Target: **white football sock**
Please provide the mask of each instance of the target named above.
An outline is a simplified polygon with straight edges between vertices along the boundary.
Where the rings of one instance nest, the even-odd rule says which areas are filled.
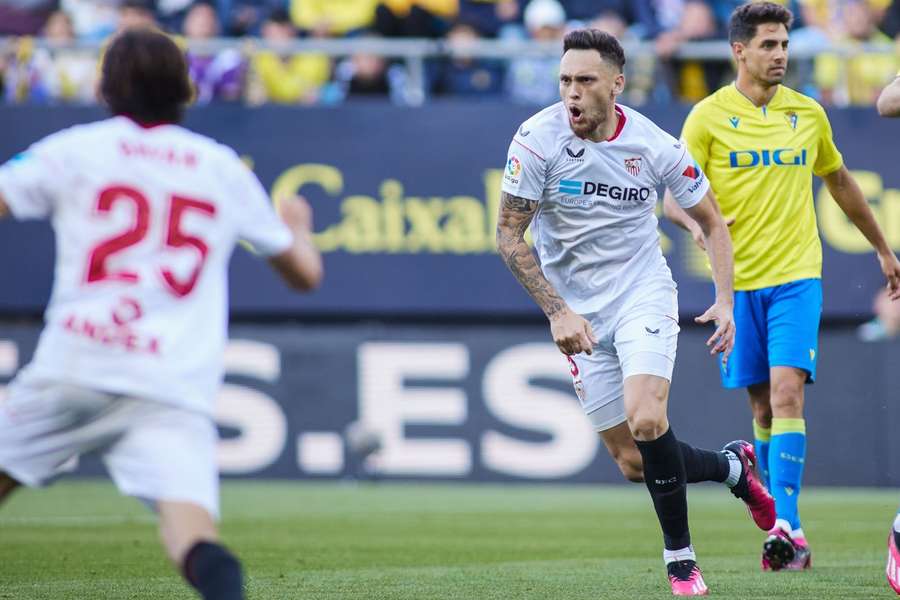
[[[664,561],[667,565],[672,562],[687,560],[691,560],[696,561],[696,556],[692,545],[688,546],[688,547],[676,550],[672,550],[664,549]]]
[[[723,483],[730,488],[734,487],[738,483],[743,470],[743,464],[738,456],[733,451],[725,451],[725,454],[729,461],[729,475]]]
[[[786,533],[790,534],[792,533],[792,529],[790,524],[787,520],[783,519],[777,519],[773,529],[782,528]]]

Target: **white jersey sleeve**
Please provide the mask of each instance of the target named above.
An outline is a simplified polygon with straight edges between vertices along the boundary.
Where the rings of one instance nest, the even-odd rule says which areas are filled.
[[[547,161],[538,148],[534,147],[535,143],[528,140],[520,140],[522,128],[509,146],[502,185],[502,191],[512,195],[530,200],[540,201],[544,194],[547,175]]]
[[[264,256],[271,256],[281,253],[290,247],[293,242],[293,234],[277,215],[267,193],[253,172],[235,156],[236,164],[230,172],[234,173],[232,187],[236,196],[242,199],[242,209],[238,226],[238,237],[251,244],[258,253]]]
[[[0,191],[13,217],[20,219],[47,219],[53,211],[55,193],[54,182],[60,179],[54,179],[54,173],[59,171],[59,160],[53,157],[52,144],[42,141],[31,146],[27,151],[17,155],[0,168]]]
[[[677,140],[660,129],[659,153],[658,162],[661,166],[661,179],[660,183],[669,188],[679,205],[683,208],[691,208],[700,202],[709,189],[709,181],[689,152],[685,144]]]

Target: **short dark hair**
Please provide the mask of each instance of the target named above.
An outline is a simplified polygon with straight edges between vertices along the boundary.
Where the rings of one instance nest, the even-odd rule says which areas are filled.
[[[154,13],[156,9],[156,4],[155,0],[123,0],[117,4],[120,9],[130,9],[146,11],[150,13]]]
[[[271,10],[265,20],[280,25],[293,25],[290,14],[286,8],[278,7]]]
[[[176,123],[182,120],[185,107],[192,98],[193,92],[184,55],[177,45],[166,35],[156,30],[145,28],[128,29],[116,36],[104,54],[100,94],[113,114],[128,116],[141,123]]]
[[[602,58],[617,66],[621,73],[625,63],[625,55],[622,46],[614,36],[606,32],[596,29],[578,29],[570,32],[564,37],[564,53],[571,49],[580,50],[594,50],[600,53]]]
[[[729,29],[729,43],[739,42],[747,44],[756,34],[758,25],[766,23],[779,23],[784,25],[789,32],[793,22],[793,15],[791,11],[783,6],[770,2],[750,2],[735,9],[730,18]]]

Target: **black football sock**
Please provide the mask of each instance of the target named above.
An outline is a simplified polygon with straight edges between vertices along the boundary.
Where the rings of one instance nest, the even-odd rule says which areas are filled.
[[[222,546],[216,543],[202,541],[195,544],[186,554],[183,565],[183,573],[185,578],[200,594],[204,600],[243,600],[242,578],[241,565],[237,558]]]
[[[730,463],[724,452],[711,451],[694,447],[684,442],[679,441],[685,469],[687,483],[695,483],[707,481],[725,482],[729,475],[730,469]]]
[[[665,548],[669,550],[677,550],[688,547],[691,543],[688,522],[685,465],[678,441],[671,429],[654,441],[635,441],[643,459],[645,483],[650,493],[663,533]]]

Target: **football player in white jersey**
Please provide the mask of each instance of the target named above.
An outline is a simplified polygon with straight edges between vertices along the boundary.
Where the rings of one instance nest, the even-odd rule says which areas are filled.
[[[243,599],[241,564],[218,540],[217,432],[213,418],[214,398],[223,376],[223,355],[227,332],[227,266],[236,241],[247,240],[294,289],[316,288],[322,277],[321,257],[312,242],[310,208],[300,199],[283,200],[280,220],[259,181],[231,149],[178,126],[192,93],[183,52],[165,35],[149,30],[130,30],[115,38],[105,53],[100,92],[114,117],[61,131],[42,140],[0,168],[0,215],[19,219],[50,218],[56,235],[56,262],[53,291],[45,316],[45,326],[32,362],[16,376],[0,409],[0,500],[19,485],[38,486],[49,482],[83,453],[99,452],[120,492],[142,499],[158,513],[160,532],[167,554],[204,599]]]
[[[624,88],[624,53],[616,38],[597,30],[575,30],[566,36],[560,70],[560,101],[524,122],[512,139],[505,169],[497,234],[498,249],[505,263],[548,317],[554,342],[569,360],[578,398],[626,478],[647,483],[663,532],[668,576],[674,595],[705,595],[708,591],[697,564],[688,529],[686,483],[720,480],[745,502],[757,526],[766,531],[774,521],[774,503],[754,472],[753,446],[743,441],[731,442],[721,453],[698,449],[676,439],[667,421],[667,404],[679,330],[676,286],[660,249],[655,210],[658,186],[668,186],[683,207],[701,224],[710,253],[717,300],[696,322],[717,324],[706,345],[727,358],[733,344],[733,258],[728,230],[709,192],[709,183],[684,146],[642,115],[614,102]],[[540,266],[523,237],[530,225]]]

